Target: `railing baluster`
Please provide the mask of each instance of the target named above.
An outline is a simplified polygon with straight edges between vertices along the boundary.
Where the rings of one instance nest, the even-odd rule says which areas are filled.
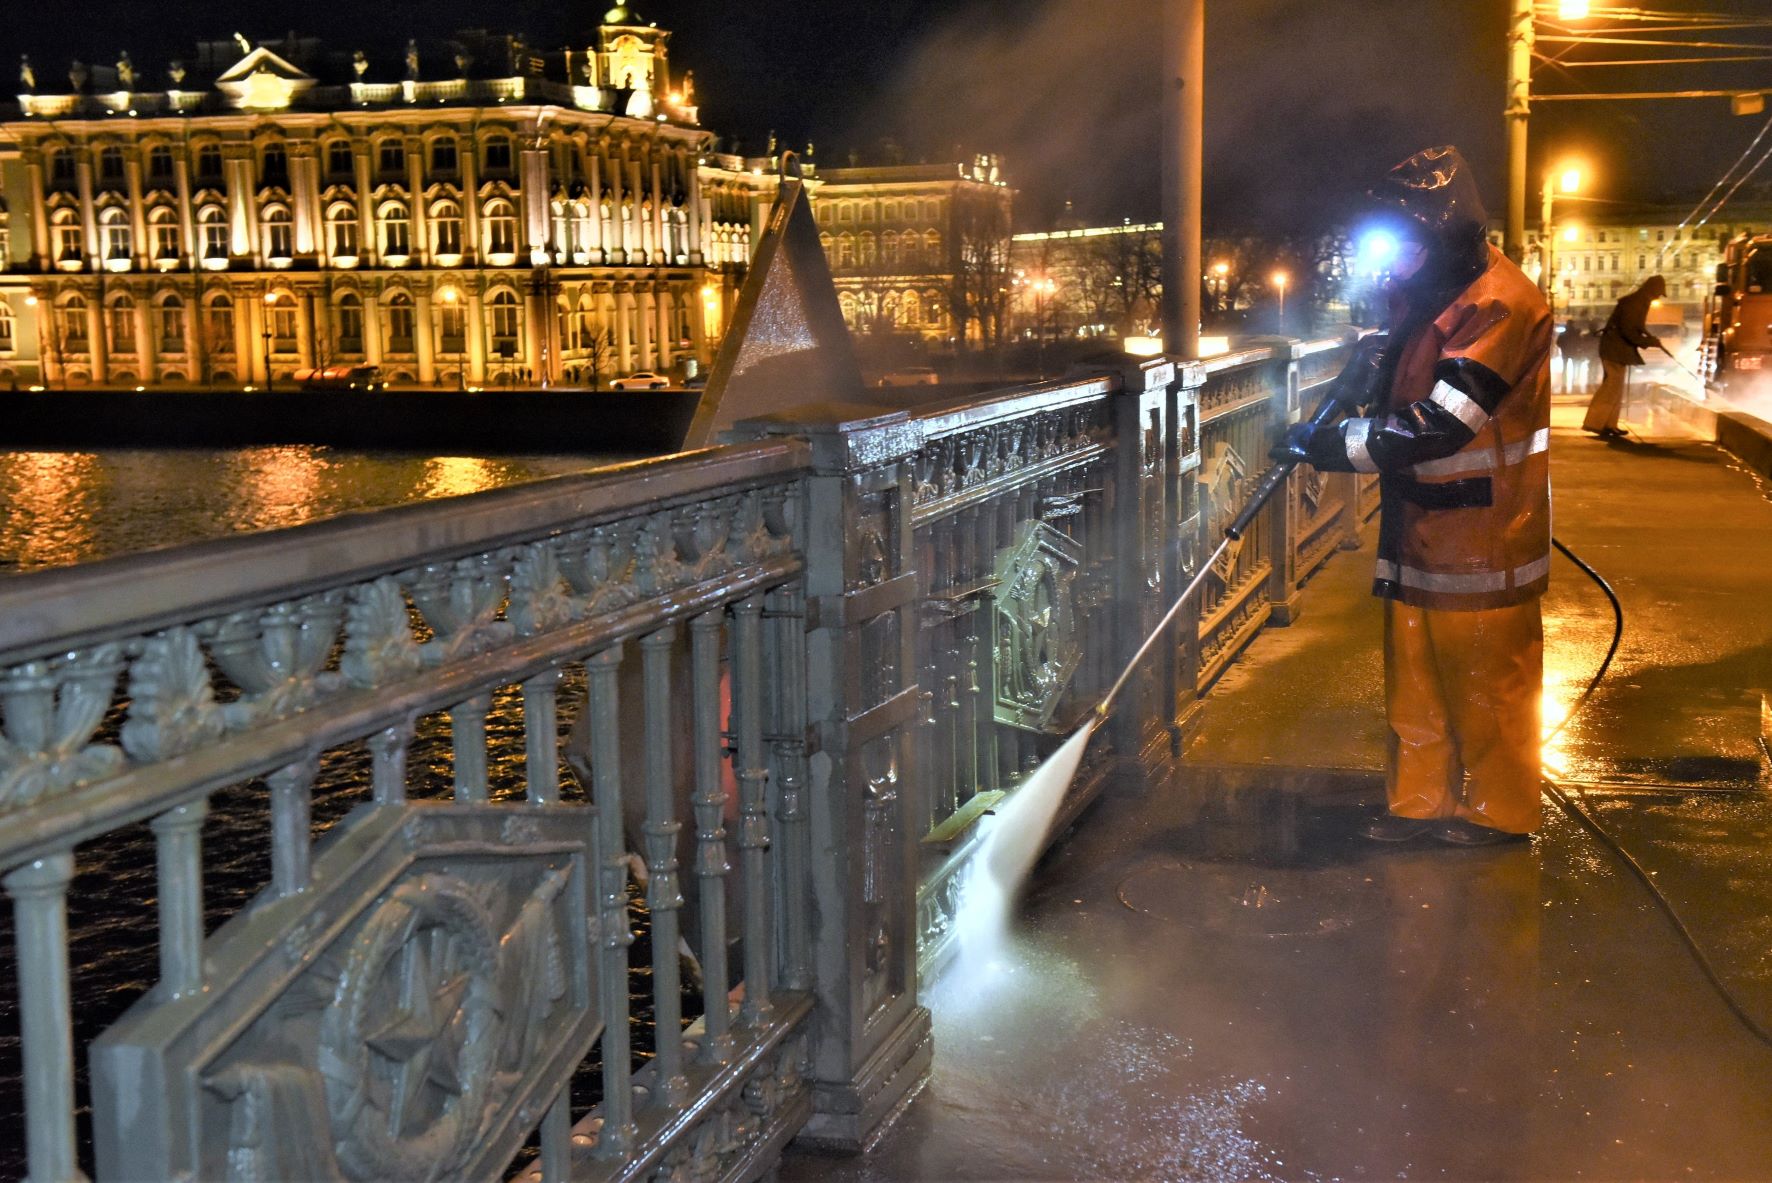
[[[527,680],[523,684],[526,749],[526,799],[533,804],[553,804],[559,801],[559,757],[557,711],[557,697],[561,674],[556,670],[550,670]]]
[[[723,820],[725,801],[721,775],[722,747],[720,708],[720,647],[724,615],[717,611],[699,615],[691,621],[696,841],[695,873],[698,877],[705,1035],[700,1057],[707,1063],[720,1064],[732,1057],[733,1043],[730,1028],[726,918],[726,885],[730,868],[726,854]]]
[[[163,813],[150,822],[156,838],[160,966],[159,990],[168,997],[179,997],[202,988],[203,895],[202,890],[201,828],[208,811],[207,799],[199,799]]]
[[[562,1087],[545,1114],[539,1130],[541,1175],[542,1183],[568,1183],[571,1177],[571,1140],[570,1083]]]
[[[623,649],[618,645],[595,655],[587,661],[593,798],[596,808],[595,839],[598,873],[597,900],[600,953],[599,980],[606,1026],[602,1040],[603,1122],[597,1145],[598,1158],[622,1158],[632,1147],[636,1132],[633,1116],[628,984],[629,948],[634,939],[629,920],[627,894],[627,864],[624,845],[620,754],[622,727],[618,679]]]
[[[770,992],[772,967],[768,822],[765,792],[767,775],[761,729],[762,681],[761,613],[762,597],[753,595],[734,607],[734,649],[733,704],[737,725],[736,774],[740,790],[740,842],[745,908],[744,954],[746,987],[740,1019],[749,1024],[761,1025],[771,1014]]]
[[[456,801],[463,803],[485,803],[488,799],[488,764],[485,722],[491,703],[490,695],[479,695],[455,706],[450,711]]]
[[[679,889],[677,845],[681,824],[675,813],[671,744],[673,739],[671,667],[677,629],[671,626],[645,636],[641,642],[644,686],[646,815],[644,837],[649,874],[646,896],[652,924],[652,970],[655,1024],[655,1066],[658,1100],[670,1107],[680,1106],[687,1097],[687,1080],[684,1074],[681,1009],[680,912],[684,902]]]
[[[317,770],[317,761],[310,758],[283,767],[269,775],[271,807],[273,890],[280,896],[289,896],[305,890],[311,881],[311,794]]]
[[[6,874],[3,884],[14,899],[17,971],[25,1089],[27,1170],[30,1183],[83,1183],[75,1152],[74,1105],[74,1067],[67,932],[66,891],[75,867],[71,850],[41,858]]]
[[[804,618],[800,584],[790,584],[775,591],[770,642],[773,654],[771,685],[774,699],[775,765],[778,770],[777,859],[778,898],[782,909],[781,924],[784,986],[797,990],[810,989],[812,978],[810,944],[810,832],[805,790],[806,691],[804,661]]]
[[[367,745],[372,754],[373,799],[378,804],[398,804],[406,801],[409,746],[414,734],[414,725],[410,721],[388,728],[368,738]]]

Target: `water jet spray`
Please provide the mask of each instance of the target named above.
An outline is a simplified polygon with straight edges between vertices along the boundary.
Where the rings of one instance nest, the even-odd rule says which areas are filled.
[[[1047,845],[1051,826],[1080,766],[1090,738],[1110,716],[1113,704],[1157,643],[1165,635],[1221,558],[1237,554],[1253,521],[1301,461],[1290,459],[1273,464],[1261,477],[1232,521],[1224,528],[1223,537],[1080,726],[1057,750],[1045,759],[995,811],[977,852],[972,856],[966,885],[956,919],[956,939],[962,960],[987,964],[994,959],[1006,932],[1008,914],[1020,886]],[[1320,426],[1329,424],[1345,410],[1335,383],[1309,422]]]

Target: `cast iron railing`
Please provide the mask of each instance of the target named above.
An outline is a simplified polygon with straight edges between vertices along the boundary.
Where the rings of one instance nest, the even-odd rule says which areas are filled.
[[[1199,366],[1127,359],[1067,379],[916,413],[836,404],[741,425],[731,445],[517,488],[18,578],[0,585],[0,870],[15,910],[31,1180],[81,1179],[78,1131],[67,893],[82,852],[146,821],[154,843],[158,978],[89,1048],[93,1167],[100,1179],[749,1178],[766,1171],[788,1139],[856,1148],[926,1072],[932,1047],[917,983],[947,952],[981,818],[1077,724],[1204,556],[1276,437],[1345,354],[1335,341],[1265,347]],[[1299,475],[1131,690],[1065,803],[1067,821],[1115,774],[1160,774],[1213,679],[1260,626],[1296,612],[1300,584],[1371,512],[1360,481]],[[262,836],[267,885],[218,917],[205,832]],[[489,742],[521,752],[520,774],[488,761]],[[632,1045],[634,982],[647,1017]]]

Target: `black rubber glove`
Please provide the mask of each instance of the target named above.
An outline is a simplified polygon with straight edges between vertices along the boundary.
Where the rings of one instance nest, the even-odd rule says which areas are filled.
[[[1317,432],[1334,429],[1321,427],[1307,422],[1289,426],[1282,440],[1271,448],[1268,454],[1269,459],[1277,463],[1305,464],[1310,462],[1311,444]]]
[[[1372,405],[1380,393],[1380,383],[1384,372],[1390,340],[1388,334],[1379,333],[1366,336],[1354,345],[1350,358],[1336,378],[1332,382],[1329,394],[1349,410],[1350,414]]]

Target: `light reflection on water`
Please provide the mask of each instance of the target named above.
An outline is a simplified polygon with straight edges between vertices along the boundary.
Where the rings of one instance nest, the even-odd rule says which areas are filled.
[[[623,456],[543,455],[472,458],[347,451],[309,444],[227,450],[109,449],[96,452],[17,452],[0,454],[0,570],[28,571],[244,532],[288,527],[339,514],[463,494],[579,471]]]

